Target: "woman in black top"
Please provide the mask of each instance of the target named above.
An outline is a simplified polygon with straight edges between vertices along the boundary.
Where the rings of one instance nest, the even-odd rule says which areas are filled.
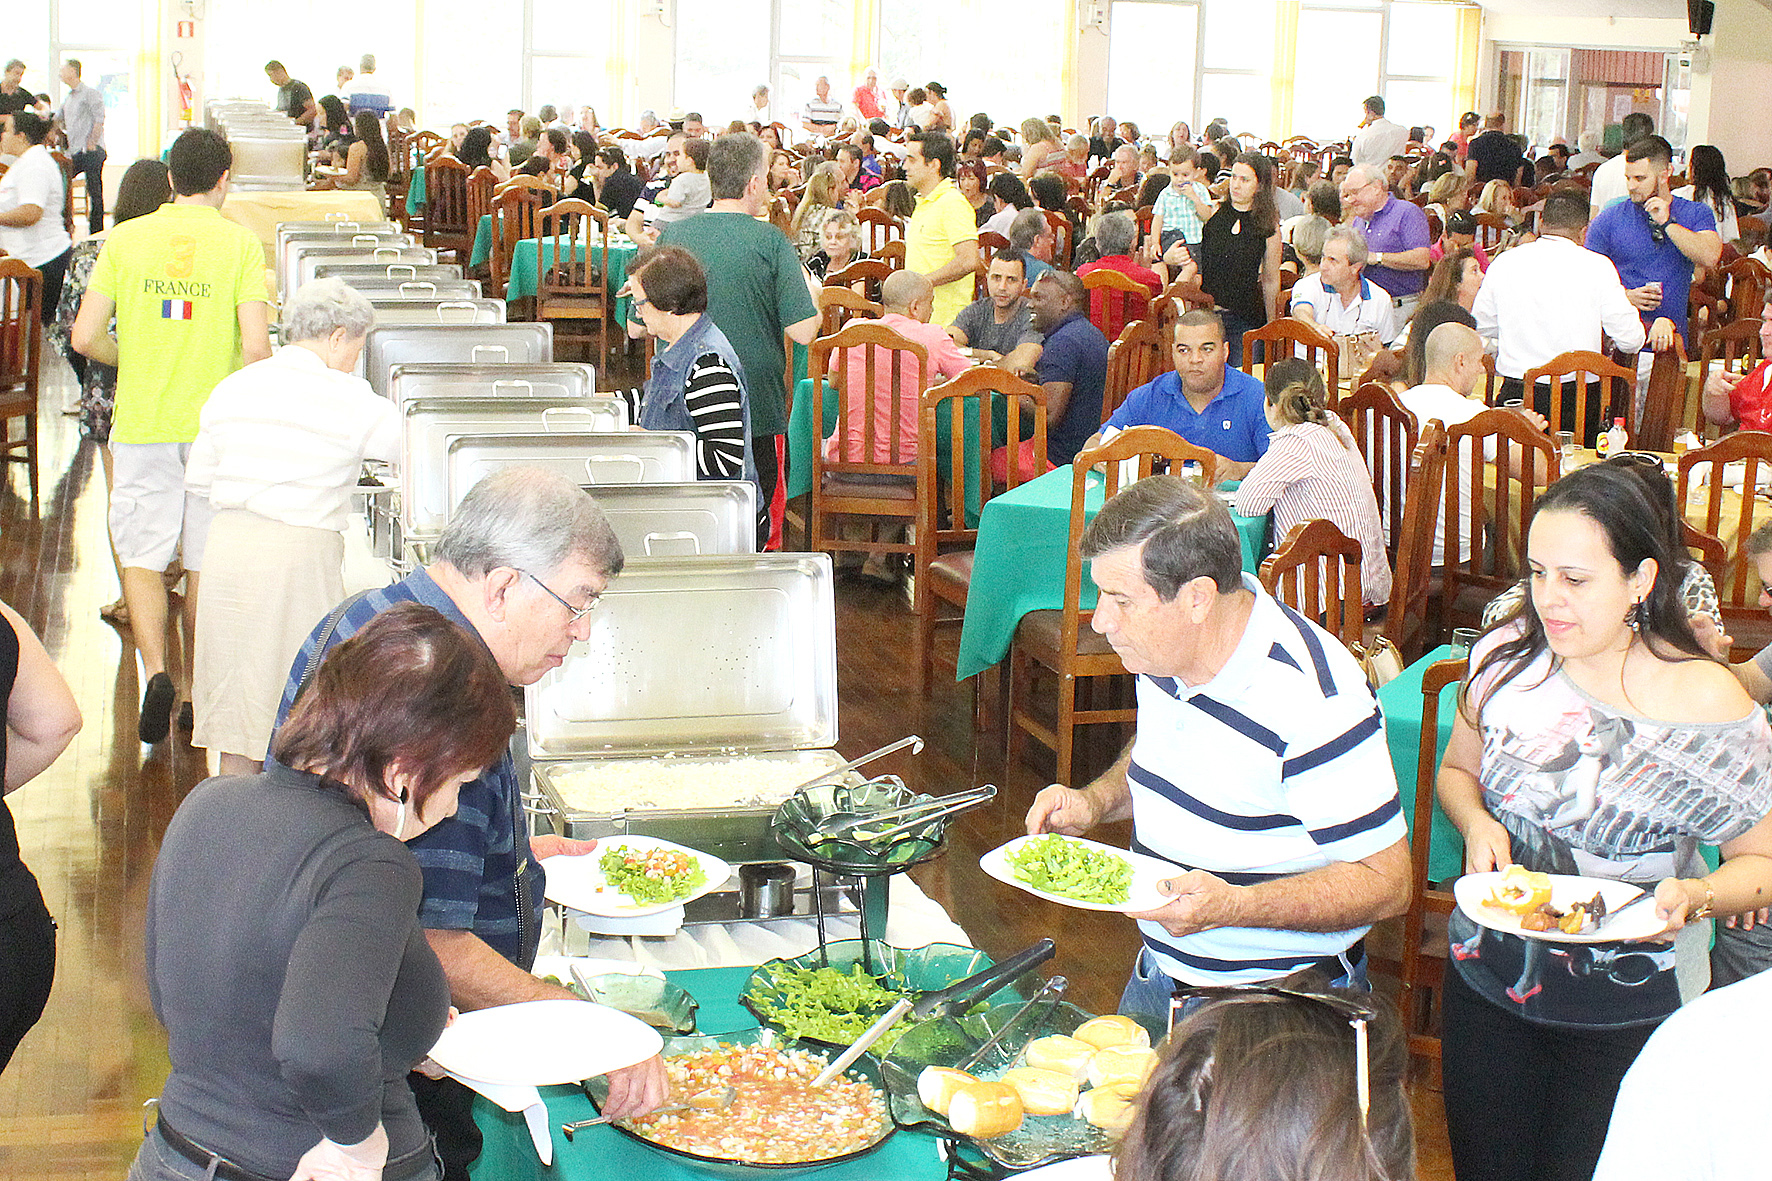
[[[1265,325],[1278,296],[1281,246],[1273,192],[1271,163],[1264,157],[1251,153],[1240,156],[1231,169],[1229,197],[1205,224],[1198,253],[1201,285],[1214,299],[1223,318],[1230,365],[1241,365],[1243,333]]]
[[[167,829],[153,873],[146,928],[149,988],[156,1013],[167,1028],[171,1073],[161,1094],[158,1123],[131,1166],[130,1181],[160,1181],[219,1173],[218,1157],[242,1172],[268,1178],[433,1179],[436,1157],[406,1076],[428,1053],[447,1022],[450,987],[419,923],[422,873],[405,843],[454,812],[460,787],[499,758],[516,725],[509,689],[485,645],[432,607],[405,603],[388,608],[327,655],[274,739],[269,769],[259,775],[210,778],[185,799]]]
[[[66,684],[35,634],[11,607],[0,602],[0,691],[6,702],[6,725],[0,732],[0,762],[5,768],[0,800],[0,1070],[4,1069],[24,1035],[39,1019],[49,994],[54,974],[55,928],[34,875],[23,863],[13,818],[3,797],[37,776],[58,757],[81,727],[81,715]]]

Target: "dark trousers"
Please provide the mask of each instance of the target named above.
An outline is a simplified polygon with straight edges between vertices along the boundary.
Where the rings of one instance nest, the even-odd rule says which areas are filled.
[[[1456,968],[1448,963],[1443,992],[1442,1038],[1444,1103],[1454,1169],[1459,1181],[1590,1181],[1604,1142],[1619,1083],[1656,1026],[1648,1025],[1618,1029],[1564,1030],[1531,1023],[1482,998],[1463,981]]]
[[[1497,404],[1518,400],[1546,417],[1549,424],[1547,431],[1564,430],[1574,432],[1578,416],[1577,397],[1585,398],[1587,429],[1577,440],[1579,445],[1590,448],[1594,447],[1599,434],[1610,427],[1610,421],[1605,417],[1601,385],[1591,384],[1579,388],[1586,392],[1578,393],[1577,383],[1565,378],[1561,388],[1560,420],[1551,413],[1551,385],[1545,382],[1535,383],[1529,402],[1521,379],[1504,377],[1498,385]]]
[[[56,927],[34,882],[26,873],[33,896],[22,909],[0,921],[0,1071],[3,1071],[23,1037],[39,1020],[51,991],[55,971]]]
[[[760,498],[758,508],[757,541],[758,552],[766,551],[772,538],[777,540],[776,549],[781,548],[779,543],[783,506],[781,491],[782,466],[779,458],[778,447],[784,439],[779,435],[759,435],[752,438],[753,461],[757,470]]]
[[[107,157],[105,149],[101,146],[93,150],[73,153],[71,159],[73,175],[85,176],[90,234],[98,234],[103,230],[105,213],[104,190],[102,170]]]
[[[451,1078],[435,1079],[413,1072],[407,1076],[422,1121],[432,1134],[437,1156],[443,1167],[442,1181],[469,1181],[469,1165],[481,1155],[483,1137],[473,1117],[474,1091]]]
[[[1233,367],[1241,367],[1243,360],[1243,337],[1246,332],[1259,328],[1262,324],[1247,320],[1233,312],[1220,308],[1219,313],[1223,322],[1224,334],[1227,351],[1226,362]]]
[[[71,253],[71,248],[37,268],[42,276],[42,302],[40,319],[44,325],[55,319]]]

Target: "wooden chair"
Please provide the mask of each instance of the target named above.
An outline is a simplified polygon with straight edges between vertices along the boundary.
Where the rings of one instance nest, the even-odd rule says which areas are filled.
[[[1055,781],[1069,784],[1072,779],[1075,733],[1077,726],[1135,720],[1137,712],[1133,705],[1078,710],[1077,701],[1078,680],[1126,676],[1124,667],[1105,639],[1088,625],[1093,613],[1079,607],[1083,573],[1079,547],[1085,523],[1085,497],[1092,467],[1103,466],[1106,478],[1104,501],[1121,490],[1120,461],[1136,459],[1138,479],[1150,475],[1162,459],[1173,472],[1190,460],[1201,463],[1206,483],[1216,483],[1218,456],[1161,428],[1141,426],[1126,430],[1099,447],[1079,453],[1074,462],[1063,608],[1030,613],[1020,620],[1011,648],[1010,695],[1006,759],[1009,764],[1017,759],[1020,734],[1024,732],[1055,752]],[[1033,678],[1036,666],[1052,671],[1058,683],[1054,719],[1050,727],[1032,712]]]
[[[852,262],[837,271],[827,274],[823,285],[847,287],[856,290],[871,302],[881,303],[881,288],[886,277],[892,273],[892,266],[881,260],[864,258]]]
[[[1441,1041],[1426,1031],[1433,1029],[1431,991],[1443,985],[1448,942],[1440,927],[1457,905],[1450,890],[1431,889],[1429,867],[1439,759],[1438,744],[1439,705],[1443,689],[1462,680],[1468,667],[1464,658],[1437,661],[1423,672],[1422,689],[1423,699],[1411,836],[1411,860],[1413,887],[1410,906],[1403,918],[1399,1003],[1410,1052],[1439,1058]],[[1435,916],[1434,928],[1429,931],[1429,916]]]
[[[63,198],[62,213],[66,232],[72,237],[74,231],[73,168],[71,158],[59,150],[52,149],[50,155],[60,170],[62,178]]]
[[[876,256],[889,241],[903,241],[906,227],[902,221],[882,209],[874,207],[865,207],[856,214],[863,236],[863,248],[868,255]]]
[[[1504,217],[1491,213],[1478,211],[1473,213],[1475,224],[1475,241],[1486,251],[1491,251],[1498,247],[1509,228]]]
[[[422,230],[422,241],[427,247],[453,252],[457,260],[465,264],[472,249],[477,223],[469,196],[470,168],[452,156],[445,156],[425,166],[426,210]],[[488,176],[492,175],[490,169],[484,169]]]
[[[882,306],[868,300],[845,287],[824,286],[819,290],[818,303],[822,317],[819,332],[820,337],[836,335],[853,318],[877,320],[884,314]]]
[[[610,356],[610,329],[614,305],[608,283],[607,266],[593,253],[600,248],[590,243],[610,241],[611,217],[607,212],[580,199],[564,199],[543,210],[537,218],[536,257],[538,275],[535,318],[555,325],[556,348],[564,335],[560,330],[565,324],[596,324],[599,366]],[[582,334],[588,349],[591,333]],[[584,243],[584,257],[579,256],[580,243]],[[598,229],[594,235],[588,228],[593,225]]]
[[[1768,290],[1772,290],[1772,270],[1754,258],[1740,258],[1722,268],[1731,318],[1758,317],[1766,301]]]
[[[1319,519],[1296,524],[1260,568],[1260,580],[1269,593],[1314,621],[1351,649],[1362,641],[1364,626],[1364,608],[1361,581],[1362,546],[1330,521]]]
[[[536,237],[539,215],[546,204],[546,197],[540,191],[528,186],[506,187],[496,190],[492,202],[491,247],[489,259],[489,273],[492,290],[502,299],[508,287],[511,263],[517,243],[522,240]]]
[[[968,398],[978,404],[978,440],[973,498],[979,508],[1000,490],[1004,492],[1044,472],[1048,424],[1044,390],[996,365],[981,365],[924,392],[919,439],[934,440],[944,420],[951,440],[947,468],[919,481],[919,489],[934,492],[934,499],[919,502],[914,608],[917,616],[916,652],[920,692],[927,698],[933,686],[934,637],[938,624],[961,622],[967,600],[977,536],[976,523],[968,524],[964,409]],[[992,476],[994,427],[999,415],[1003,420],[1005,478],[1000,486]],[[935,447],[919,448],[919,463],[937,464]],[[1022,426],[1032,419],[1029,443],[1021,444]],[[978,717],[976,680],[974,719]]]
[[[1402,524],[1393,570],[1393,587],[1381,633],[1396,646],[1405,662],[1413,662],[1432,646],[1435,636],[1433,622],[1438,615],[1431,561],[1433,544],[1444,488],[1444,472],[1447,457],[1445,428],[1438,419],[1429,421],[1421,430],[1420,440],[1411,456],[1401,519]]]
[[[905,265],[906,246],[904,241],[900,239],[887,242],[881,249],[877,257],[881,261],[885,262],[892,270],[903,270]]]
[[[1354,436],[1371,477],[1381,513],[1387,525],[1387,553],[1395,561],[1403,527],[1410,463],[1420,439],[1420,425],[1415,415],[1405,408],[1386,385],[1373,382],[1363,384],[1350,396],[1340,400],[1336,410]]]
[[[1689,389],[1687,379],[1687,358],[1681,338],[1676,333],[1672,348],[1654,354],[1646,392],[1642,417],[1632,432],[1633,443],[1637,448],[1664,452],[1673,450],[1673,437],[1686,421],[1689,407]]]
[[[1734,638],[1735,650],[1753,652],[1772,642],[1772,621],[1757,601],[1757,587],[1750,593],[1752,565],[1741,549],[1757,522],[1754,510],[1759,502],[1752,491],[1772,478],[1772,433],[1740,430],[1707,446],[1688,451],[1678,457],[1678,498],[1692,527],[1712,539],[1734,538],[1735,561],[1725,569],[1725,577],[1714,580],[1723,616],[1723,630]],[[1726,487],[1723,472],[1725,465],[1740,462],[1744,469],[1743,495]],[[1700,464],[1709,465],[1702,481],[1694,478],[1693,469]]]
[[[1627,429],[1633,426],[1635,372],[1599,353],[1588,351],[1573,351],[1559,355],[1544,365],[1527,371],[1521,380],[1524,391],[1534,391],[1539,380],[1551,383],[1547,417],[1551,436],[1566,430],[1573,432],[1578,443],[1587,444],[1598,431],[1606,429],[1614,415],[1625,417]],[[1565,421],[1563,399],[1565,381],[1573,381],[1573,419]],[[1598,408],[1590,407],[1590,384],[1598,384]],[[1597,423],[1590,416],[1596,413],[1601,417]]]
[[[1128,323],[1110,347],[1108,353],[1102,412],[1103,425],[1125,401],[1131,391],[1153,380],[1167,369],[1167,340],[1151,319],[1139,319]]]
[[[1761,320],[1756,317],[1739,317],[1727,325],[1704,332],[1700,339],[1696,385],[1701,397],[1713,364],[1719,364],[1727,368],[1750,368],[1762,359],[1762,345],[1760,339]],[[1700,415],[1698,426],[1700,434],[1716,434],[1715,429],[1707,426]]]
[[[981,265],[987,267],[997,252],[1010,246],[1009,240],[1005,236],[992,231],[984,231],[979,234],[978,241]]]
[[[551,176],[517,173],[499,185],[495,190],[495,196],[514,189],[528,190],[547,195],[549,199],[559,195],[559,189]]]
[[[1061,269],[1071,269],[1074,255],[1074,238],[1072,225],[1065,213],[1051,210],[1042,210],[1044,217],[1053,236],[1052,264]]]
[[[1241,368],[1252,376],[1255,372],[1254,344],[1261,343],[1264,361],[1300,356],[1316,366],[1325,376],[1330,409],[1335,409],[1339,401],[1339,347],[1333,336],[1315,324],[1291,317],[1279,317],[1260,328],[1245,332]]]
[[[1537,494],[1559,476],[1559,457],[1554,441],[1525,418],[1508,410],[1487,410],[1448,430],[1443,500],[1445,507],[1442,597],[1446,626],[1478,626],[1485,604],[1517,581],[1523,571],[1523,551]],[[1461,486],[1470,488],[1471,513],[1465,523],[1459,510]],[[1494,443],[1493,473],[1487,473],[1486,451]]]
[[[1087,294],[1089,320],[1111,341],[1116,340],[1125,327],[1135,321],[1149,318],[1152,296],[1148,285],[1111,268],[1103,267],[1079,276]]]
[[[38,497],[38,398],[40,383],[42,332],[40,327],[43,292],[42,273],[14,257],[0,257],[0,430],[0,456],[7,462],[23,462],[26,467],[30,500],[34,510]],[[10,423],[15,417],[24,419],[23,438],[12,439]]]
[[[857,322],[812,343],[810,363],[812,393],[811,420],[818,436],[810,452],[811,490],[807,529],[810,550],[916,555],[916,543],[903,537],[881,540],[880,526],[903,528],[915,522],[923,495],[918,483],[927,470],[919,464],[920,439],[905,435],[904,421],[919,423],[920,402],[932,373],[925,348],[883,324]],[[836,460],[825,457],[824,407],[828,397],[836,401],[833,430]],[[839,526],[862,521],[870,525],[867,538],[846,537]],[[852,362],[859,366],[861,381],[852,385]]]

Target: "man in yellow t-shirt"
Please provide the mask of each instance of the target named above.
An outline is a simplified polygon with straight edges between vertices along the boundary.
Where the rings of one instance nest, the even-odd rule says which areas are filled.
[[[187,586],[183,601],[187,636],[194,634],[198,579],[208,524],[207,501],[185,495],[184,467],[204,403],[218,381],[244,364],[270,357],[263,248],[254,234],[219,214],[228,190],[231,152],[222,136],[192,128],[176,139],[168,158],[174,200],[160,209],[114,228],[95,262],[71,336],[76,351],[119,369],[111,440],[112,476],[109,522],[123,577],[123,591],[146,683],[137,729],[142,742],[155,743],[167,736],[179,694],[167,672],[169,596],[162,576],[182,547]],[[114,314],[118,326],[114,338],[107,329]]]
[[[906,233],[906,269],[924,275],[936,289],[931,323],[948,325],[973,298],[979,253],[975,211],[954,182],[956,155],[952,138],[941,132],[919,132],[907,137],[904,176],[919,196]]]

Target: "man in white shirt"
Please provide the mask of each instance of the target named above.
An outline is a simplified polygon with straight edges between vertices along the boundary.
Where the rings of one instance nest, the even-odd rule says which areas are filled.
[[[843,111],[843,105],[830,97],[830,83],[828,77],[821,75],[815,79],[815,97],[805,104],[802,114],[802,128],[808,135],[818,138],[824,138],[835,134]]]
[[[1577,195],[1555,193],[1544,201],[1538,240],[1497,255],[1482,282],[1473,309],[1478,332],[1495,347],[1502,399],[1523,398],[1523,374],[1571,350],[1600,351],[1602,332],[1610,336],[1614,347],[1632,354],[1643,347],[1646,331],[1611,261],[1583,247],[1588,218],[1587,204]],[[1573,426],[1575,386],[1565,382],[1562,421]],[[1534,408],[1549,414],[1549,389],[1542,387],[1533,393]],[[1600,413],[1589,413],[1586,445],[1591,445],[1601,422]],[[1597,402],[1602,392],[1594,387],[1587,396]]]
[[[1575,171],[1589,164],[1603,164],[1606,158],[1597,151],[1600,138],[1598,133],[1591,130],[1580,132],[1577,143],[1579,151],[1568,159],[1565,167],[1567,171]]]
[[[895,105],[892,125],[895,130],[903,131],[907,126],[909,121],[910,105],[907,100],[909,85],[908,81],[900,76],[892,80],[889,90]]]
[[[1723,1181],[1765,1175],[1764,1099],[1772,1087],[1772,1026],[1764,1018],[1772,1002],[1772,971],[1763,973],[1700,996],[1668,1018],[1649,1039],[1620,1084],[1605,1144],[1593,1175],[1595,1181]],[[1704,1078],[1706,1118],[1676,1135],[1669,1135],[1666,1114],[1670,1080]]]
[[[1474,330],[1455,322],[1439,325],[1428,335],[1424,355],[1424,382],[1398,395],[1399,401],[1423,426],[1436,418],[1447,428],[1463,423],[1489,408],[1473,393],[1485,376],[1483,341]],[[1442,499],[1433,532],[1431,566],[1444,566],[1445,504]],[[1461,485],[1459,492],[1459,537],[1468,538],[1472,499],[1471,488]],[[1463,462],[1448,456],[1448,463],[1459,463],[1464,471]]]
[[[768,127],[773,121],[770,106],[770,87],[765,84],[760,84],[752,90],[751,99],[753,106],[749,114],[749,120],[756,123],[761,127]]]
[[[1590,192],[1590,215],[1597,215],[1605,206],[1628,196],[1625,174],[1625,149],[1655,133],[1654,119],[1649,115],[1641,112],[1632,112],[1625,115],[1621,122],[1623,143],[1619,152],[1600,166],[1593,174]],[[1591,150],[1584,142],[1584,152]]]
[[[1366,164],[1381,172],[1392,156],[1403,154],[1409,141],[1408,129],[1385,118],[1385,100],[1375,94],[1364,101],[1364,117],[1352,141],[1350,154],[1355,165]]]
[[[1388,292],[1364,279],[1363,272],[1368,253],[1364,233],[1352,226],[1340,226],[1330,230],[1323,247],[1319,271],[1299,279],[1291,291],[1290,313],[1337,336],[1373,334],[1387,347],[1396,336],[1393,302]]]
[[[376,59],[374,54],[362,54],[357,75],[351,83],[347,103],[350,115],[365,110],[372,112],[379,118],[384,117],[394,109],[391,93],[376,75]]]

